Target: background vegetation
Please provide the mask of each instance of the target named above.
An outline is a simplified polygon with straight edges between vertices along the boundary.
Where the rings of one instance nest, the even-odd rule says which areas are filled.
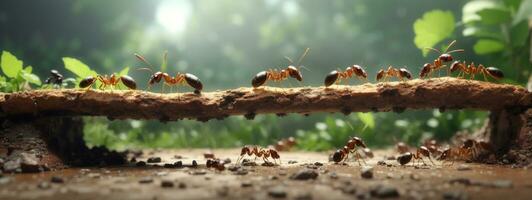
[[[504,82],[525,85],[532,69],[530,58],[530,18],[532,11],[532,0],[465,1],[461,0],[370,1],[318,0],[266,0],[262,1],[228,0],[211,1],[169,0],[148,1],[134,0],[58,0],[52,1],[6,0],[0,2],[0,49],[4,51],[1,66],[5,76],[0,76],[0,91],[9,92],[41,87],[41,81],[47,77],[50,69],[57,69],[66,76],[79,79],[90,74],[122,73],[131,75],[144,88],[150,74],[133,69],[143,66],[132,57],[135,52],[141,53],[153,64],[162,65],[162,54],[167,49],[169,53],[169,60],[164,72],[191,72],[202,79],[206,91],[247,86],[255,73],[264,69],[286,66],[285,56],[295,58],[307,47],[312,49],[303,63],[311,71],[304,71],[304,85],[321,86],[325,74],[332,70],[360,63],[372,76],[379,69],[389,65],[406,66],[416,75],[424,63],[432,61],[437,55],[422,50],[424,46],[443,47],[454,39],[458,40],[456,47],[465,49],[465,53],[454,54],[457,59],[499,67],[507,76]],[[424,138],[433,137],[444,141],[460,129],[472,130],[482,125],[487,113],[475,111],[449,111],[441,113],[437,110],[397,113],[358,113],[347,116],[336,114],[317,114],[309,116],[289,115],[283,118],[272,115],[259,116],[252,122],[239,117],[205,123],[186,120],[177,122],[162,123],[155,121],[111,121],[101,118],[86,118],[85,139],[90,145],[106,145],[114,148],[143,147],[181,148],[186,147],[233,147],[249,143],[267,145],[283,137],[295,135],[299,141],[298,148],[310,150],[326,150],[341,146],[348,136],[362,136],[371,146],[385,146],[402,139],[414,145]],[[297,86],[297,82],[289,81],[284,86]],[[180,91],[191,91],[183,86]]]

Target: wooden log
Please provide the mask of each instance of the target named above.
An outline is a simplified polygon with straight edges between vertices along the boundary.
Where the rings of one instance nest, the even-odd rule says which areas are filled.
[[[176,120],[188,118],[204,121],[215,118],[221,119],[231,115],[244,115],[250,119],[256,114],[272,113],[283,114],[289,113],[340,112],[347,114],[353,112],[386,111],[402,112],[406,109],[460,109],[499,110],[509,109],[516,110],[525,110],[532,106],[532,94],[522,87],[518,86],[445,77],[425,80],[418,79],[404,82],[394,82],[348,86],[286,88],[262,87],[256,89],[250,88],[240,88],[222,91],[206,92],[200,94],[188,93],[180,93],[162,94],[136,90],[123,90],[107,91],[79,89],[45,90],[37,90],[6,94],[0,94],[0,102],[1,114],[5,117],[36,116],[62,116],[66,115],[83,116],[106,116],[112,119],[158,119],[163,121]]]

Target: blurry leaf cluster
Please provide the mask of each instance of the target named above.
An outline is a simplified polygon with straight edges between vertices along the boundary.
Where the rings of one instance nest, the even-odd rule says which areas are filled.
[[[0,75],[0,91],[5,92],[14,92],[31,89],[31,85],[38,86],[42,85],[40,78],[36,75],[32,73],[33,69],[32,66],[23,67],[23,61],[19,59],[8,51],[3,51],[0,60],[0,66],[5,76]]]

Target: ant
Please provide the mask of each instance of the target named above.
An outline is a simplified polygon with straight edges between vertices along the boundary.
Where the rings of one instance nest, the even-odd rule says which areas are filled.
[[[56,70],[52,69],[50,72],[50,76],[44,81],[46,85],[47,84],[51,84],[55,86],[53,87],[61,87],[63,83],[63,75],[61,74]]]
[[[434,63],[425,63],[420,72],[420,78],[424,78],[432,76],[432,73],[446,66],[446,65],[443,64],[446,62],[451,62],[453,59],[451,53],[456,52],[464,52],[464,50],[463,49],[459,49],[450,51],[448,51],[450,47],[456,43],[456,40],[454,40],[445,48],[444,53],[443,53],[436,49],[429,47],[424,48],[427,49],[432,50],[439,53],[441,55],[439,57],[432,62]]]
[[[206,167],[209,168],[213,168],[217,170],[221,171],[225,170],[225,162],[221,160],[217,159],[208,159],[206,162]]]
[[[361,77],[367,82],[367,73],[361,66],[357,65],[353,65],[348,67],[347,67],[345,71],[338,70],[334,70],[329,73],[326,77],[324,82],[325,86],[326,87],[327,87],[336,83],[336,84],[340,83],[342,79],[348,80],[350,78],[354,75],[361,80],[360,76]]]
[[[470,79],[474,79],[475,75],[476,74],[481,73],[483,76],[485,81],[487,81],[487,79],[486,74],[493,78],[497,80],[504,78],[504,74],[503,73],[500,69],[493,67],[485,67],[481,64],[480,63],[477,67],[474,63],[467,65],[465,61],[463,62],[462,62],[457,61],[453,62],[450,68],[450,72],[459,71],[460,71],[458,75],[459,78],[465,77],[465,75],[469,75]]]
[[[412,76],[410,72],[405,68],[400,68],[398,69],[391,66],[389,66],[386,70],[382,69],[378,71],[376,78],[377,81],[384,79],[385,83],[389,77],[396,77],[402,81],[404,81],[404,78],[411,79],[412,79]]]
[[[278,151],[287,151],[291,149],[296,143],[296,141],[294,137],[288,137],[290,138],[285,138],[277,142],[274,146],[270,147]]]
[[[134,53],[135,57],[140,61],[147,65],[150,68],[139,68],[144,70],[148,70],[153,73],[148,82],[148,88],[151,88],[151,86],[164,80],[164,84],[170,86],[187,84],[191,87],[195,89],[194,93],[199,93],[203,89],[203,85],[198,77],[192,74],[188,73],[178,73],[173,77],[168,74],[159,71],[154,73],[151,68],[153,67],[144,57],[137,53]],[[165,53],[163,62],[166,63],[167,57],[167,53]],[[162,86],[161,91],[162,93],[164,89],[164,85]]]
[[[443,151],[438,160],[442,160],[446,161],[450,160],[454,161],[450,164],[453,164],[455,160],[473,160],[477,159],[481,156],[493,152],[493,148],[489,143],[482,141],[477,141],[472,139],[468,139],[463,142],[462,146],[453,148],[449,148]]]
[[[435,164],[432,160],[430,154],[431,154],[428,148],[424,146],[420,146],[419,149],[418,147],[415,154],[408,152],[404,153],[397,158],[397,161],[402,165],[404,165],[412,161],[412,165],[413,163],[414,165],[416,160],[421,160],[422,163],[426,165],[426,164],[423,158],[424,157],[428,158],[430,162],[434,165]]]
[[[136,88],[136,83],[134,79],[129,76],[125,75],[118,76],[114,73],[109,76],[107,75],[103,75],[89,76],[85,78],[80,81],[79,86],[81,88],[90,88],[96,81],[100,81],[101,85],[100,84],[99,89],[104,89],[108,86],[111,86],[112,88],[117,85],[121,81],[127,88],[135,90]]]
[[[281,163],[279,154],[278,154],[277,150],[270,148],[266,149],[262,148],[258,149],[260,148],[257,146],[250,146],[246,145],[241,149],[241,153],[239,158],[237,159],[237,163],[239,163],[242,158],[247,154],[249,156],[255,155],[255,159],[258,157],[262,157],[265,163],[269,163],[268,158],[271,157],[274,161],[275,165],[276,164],[276,160],[279,160],[279,163]]]
[[[360,162],[361,158],[363,162],[366,163],[365,161],[358,151],[356,151],[360,148],[364,149],[368,148],[361,138],[356,137],[352,137],[352,138],[348,140],[347,144],[341,149],[336,150],[334,154],[333,152],[332,159],[335,163],[344,162],[348,159],[349,153],[354,153],[355,157],[358,162],[359,165],[361,165]],[[364,150],[364,153],[369,157],[371,156],[367,155],[370,153],[372,154],[370,150],[367,154]]]
[[[285,57],[290,63],[290,65],[285,69],[283,69],[279,71],[276,69],[270,69],[266,71],[262,71],[256,74],[252,80],[252,86],[255,88],[259,87],[266,83],[267,80],[271,80],[277,82],[283,81],[284,80],[290,77],[294,78],[299,81],[303,81],[302,75],[299,69],[300,68],[304,66],[300,66],[300,64],[302,60],[306,55],[310,49],[306,48],[304,52],[300,57],[296,65],[297,66],[292,66],[293,62],[289,57]]]

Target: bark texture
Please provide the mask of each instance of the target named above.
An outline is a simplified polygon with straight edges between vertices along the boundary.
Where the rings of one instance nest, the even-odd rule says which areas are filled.
[[[197,119],[201,121],[206,121],[213,118],[222,119],[231,115],[244,115],[249,118],[253,118],[256,114],[275,113],[280,115],[288,113],[339,112],[346,114],[353,112],[384,111],[402,112],[406,109],[462,109],[467,108],[485,110],[512,110],[523,111],[532,106],[532,94],[520,86],[476,81],[446,77],[424,80],[415,80],[404,82],[395,82],[349,86],[285,88],[261,87],[256,89],[250,88],[240,88],[223,91],[207,92],[199,94],[189,93],[183,93],[161,94],[143,91],[107,91],[74,89],[52,90],[39,90],[8,94],[0,94],[0,102],[1,114],[5,117],[84,115],[95,116],[106,116],[111,119],[158,119],[162,121],[177,120],[185,118]]]

